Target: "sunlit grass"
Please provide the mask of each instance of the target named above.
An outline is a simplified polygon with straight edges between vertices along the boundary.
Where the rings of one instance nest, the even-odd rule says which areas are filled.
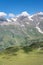
[[[10,54],[6,54],[4,53],[0,54],[0,65],[43,65],[43,54],[39,54],[38,52],[40,51],[34,50],[32,51],[27,54],[26,53],[25,54],[23,50],[19,50],[17,53],[17,55]]]

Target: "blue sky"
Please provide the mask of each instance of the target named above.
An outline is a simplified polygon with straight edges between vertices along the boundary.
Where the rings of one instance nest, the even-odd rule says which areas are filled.
[[[26,11],[31,14],[38,12],[41,12],[39,11],[43,12],[43,0],[0,0],[0,12],[12,13],[17,14],[22,13],[20,12]]]

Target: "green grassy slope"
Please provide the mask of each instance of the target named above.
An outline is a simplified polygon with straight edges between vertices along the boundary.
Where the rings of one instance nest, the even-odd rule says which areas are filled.
[[[0,65],[43,65],[43,35],[39,33],[35,28],[32,27],[26,27],[26,29],[23,28],[20,28],[19,26],[0,26],[0,50],[1,52],[0,52]],[[30,29],[32,30],[30,31]],[[5,50],[3,50],[4,48]],[[2,51],[4,51],[2,52]],[[32,28],[32,29],[31,29]],[[2,50],[2,51],[1,50]]]
[[[12,45],[19,45],[17,46],[21,45],[22,42],[24,44],[26,40],[25,38],[27,37],[28,38],[27,41],[29,41],[30,39],[30,41],[35,39],[35,40],[43,38],[43,35],[38,32],[35,28],[31,26],[32,27],[28,26],[24,27],[26,28],[21,28],[20,26],[16,26],[11,25],[7,26],[0,26],[0,49],[4,49],[11,46]],[[29,42],[28,42],[28,43],[32,44]]]
[[[27,54],[26,53],[25,54],[23,50],[19,50],[17,53],[17,55],[7,54],[4,53],[0,54],[0,65],[43,65],[43,54],[41,53],[40,55],[39,50],[35,49],[37,50],[34,50],[31,52]],[[41,52],[41,51],[40,50],[40,52]]]

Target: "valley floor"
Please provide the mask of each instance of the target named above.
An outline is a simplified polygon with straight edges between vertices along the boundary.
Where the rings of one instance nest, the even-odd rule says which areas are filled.
[[[35,50],[28,53],[27,54],[22,51],[24,50],[20,50],[17,52],[17,56],[15,53],[15,55],[7,54],[3,54],[5,53],[0,54],[0,65],[43,65],[43,53],[36,53],[40,50]]]

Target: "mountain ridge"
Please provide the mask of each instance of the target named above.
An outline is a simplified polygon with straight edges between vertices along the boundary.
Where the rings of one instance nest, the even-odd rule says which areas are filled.
[[[31,15],[26,12],[22,12],[22,13],[12,18],[6,19],[8,18],[5,19],[4,17],[0,16],[0,25],[17,25],[23,27],[27,26],[25,25],[30,26],[34,26],[39,32],[39,33],[43,34],[43,12],[41,12]]]
[[[21,13],[21,14],[13,18],[10,18],[8,19],[8,18],[4,18],[6,19],[5,21],[3,20],[3,22],[0,19],[1,23],[0,23],[0,49],[3,49],[4,48],[4,49],[13,45],[15,46],[20,46],[20,45],[23,45],[23,46],[26,45],[27,42],[27,45],[31,45],[32,43],[39,43],[39,42],[42,43],[43,42],[43,15],[42,14],[39,15],[39,13],[35,14],[31,16],[26,12]],[[6,20],[8,20],[6,21]],[[32,41],[33,40],[33,42]]]

